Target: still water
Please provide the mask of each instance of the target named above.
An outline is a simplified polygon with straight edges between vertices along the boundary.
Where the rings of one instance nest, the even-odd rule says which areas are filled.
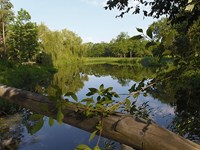
[[[113,87],[113,91],[117,92],[120,96],[120,100],[126,97],[128,93],[128,89],[134,84],[140,82],[144,77],[148,80],[155,76],[155,69],[151,69],[135,66],[124,66],[116,65],[102,64],[100,65],[87,65],[83,67],[76,66],[72,66],[61,68],[58,71],[54,76],[49,86],[44,88],[45,87],[36,87],[36,91],[46,93],[49,95],[61,95],[67,92],[75,92],[80,100],[81,99],[85,98],[89,87],[98,88],[102,83],[106,87]],[[73,150],[79,144],[86,144],[92,147],[94,147],[97,141],[97,136],[93,141],[89,142],[90,133],[84,131],[68,125],[63,123],[64,124],[60,125],[56,122],[51,128],[48,122],[49,118],[44,116],[44,125],[39,131],[32,135],[29,132],[26,126],[26,121],[24,121],[19,125],[20,131],[20,135],[19,137],[20,141],[18,146],[17,146],[19,150],[56,150],[54,149],[63,150]],[[173,97],[169,96],[174,94],[168,92],[168,95],[164,96],[155,92],[156,93],[149,93],[146,97],[141,94],[137,99],[136,105],[139,106],[146,102],[148,104],[147,108],[149,111],[149,117],[155,122],[161,126],[171,129],[172,125],[177,117],[176,107]],[[101,147],[106,149],[106,146],[111,145],[116,149],[119,149],[119,144],[111,141],[107,139],[102,138],[100,145]],[[133,97],[131,100],[134,101]]]

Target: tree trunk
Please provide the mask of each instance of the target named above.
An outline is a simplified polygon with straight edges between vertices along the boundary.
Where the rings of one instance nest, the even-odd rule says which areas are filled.
[[[130,51],[130,58],[132,58],[132,51]]]
[[[3,43],[4,55],[4,59],[8,58],[7,57],[7,53],[6,44],[5,29],[4,16],[2,12],[2,35]]]
[[[196,144],[177,135],[149,121],[144,120],[136,117],[128,116],[124,114],[117,113],[104,118],[103,119],[103,129],[102,136],[112,139],[121,143],[140,150],[184,150],[200,150],[200,145]],[[33,111],[50,117],[56,118],[55,105],[52,101],[48,100],[48,98],[42,95],[23,90],[5,86],[6,85],[0,85],[0,97],[10,102],[20,105]],[[99,117],[87,118],[80,118],[81,115],[79,113],[75,113],[72,108],[69,107],[63,111],[64,115],[63,122],[87,131],[92,132],[95,130],[96,124],[100,121]]]

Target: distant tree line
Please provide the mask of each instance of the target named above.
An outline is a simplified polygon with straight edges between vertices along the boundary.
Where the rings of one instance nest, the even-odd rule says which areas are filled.
[[[169,56],[175,58],[175,59],[179,65],[180,63],[198,68],[199,64],[199,49],[200,42],[199,37],[199,25],[200,19],[198,15],[193,18],[192,23],[188,21],[187,17],[182,19],[181,23],[171,23],[172,20],[162,19],[150,25],[146,32],[141,29],[137,28],[140,35],[132,37],[129,36],[128,33],[122,32],[115,38],[109,42],[93,43],[83,43],[81,38],[73,32],[66,29],[59,31],[52,31],[43,23],[39,25],[31,21],[31,16],[25,9],[20,9],[15,16],[12,10],[13,4],[8,0],[0,0],[0,19],[1,23],[0,28],[0,58],[22,63],[23,62],[36,62],[41,64],[56,65],[77,61],[83,57],[143,57],[147,56],[158,57]],[[111,9],[116,5],[110,0],[108,4]],[[191,10],[187,10],[187,12],[200,10],[197,6]]]
[[[151,50],[146,50],[145,47],[147,41],[142,39],[137,40],[133,40],[129,37],[128,33],[122,32],[114,39],[113,39],[108,43],[103,42],[99,43],[86,43],[84,44],[87,50],[85,53],[85,56],[90,57],[137,57],[150,56],[152,55]]]

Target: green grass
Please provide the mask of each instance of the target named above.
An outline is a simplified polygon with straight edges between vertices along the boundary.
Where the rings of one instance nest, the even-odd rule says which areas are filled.
[[[168,62],[172,62],[172,59],[168,58],[163,58],[162,61],[159,62],[158,58],[152,57],[140,57],[128,58],[124,58],[108,57],[86,57],[88,58],[84,58],[84,62],[86,65],[89,64],[103,64],[107,63],[109,64],[126,65],[133,65],[147,67],[158,67],[167,63]]]
[[[142,58],[124,58],[108,57],[86,57],[88,58],[84,58],[84,62],[87,64],[98,64],[113,63],[136,63],[142,60],[140,59]]]

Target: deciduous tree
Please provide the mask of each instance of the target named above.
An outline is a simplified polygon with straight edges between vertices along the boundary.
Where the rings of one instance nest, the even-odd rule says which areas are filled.
[[[10,26],[8,43],[10,52],[9,51],[10,57],[10,59],[12,59],[20,62],[35,61],[37,53],[39,49],[38,38],[38,29],[36,23],[31,22],[31,17],[29,13],[25,10],[21,9],[22,10],[18,11],[18,15],[15,18]]]
[[[5,59],[7,56],[6,38],[6,32],[7,32],[6,30],[7,26],[12,18],[13,17],[13,13],[11,9],[12,9],[13,5],[12,4],[9,0],[0,0],[0,13],[1,27],[0,32],[1,30],[1,37],[0,41],[3,48],[3,54],[1,54],[2,49],[0,52],[0,57],[3,57],[3,55]]]

